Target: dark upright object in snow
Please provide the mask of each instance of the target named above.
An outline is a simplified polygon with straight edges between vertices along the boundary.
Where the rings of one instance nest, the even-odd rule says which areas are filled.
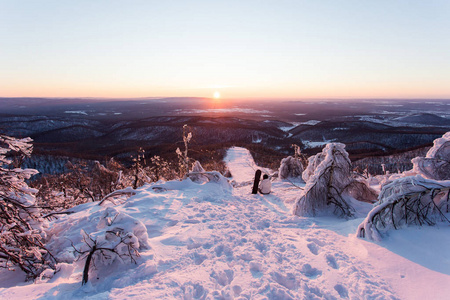
[[[258,169],[255,173],[255,177],[252,191],[252,194],[257,194],[261,175],[261,170]]]

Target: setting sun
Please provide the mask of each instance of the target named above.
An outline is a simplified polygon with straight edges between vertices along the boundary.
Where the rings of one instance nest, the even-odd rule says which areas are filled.
[[[215,91],[213,95],[214,100],[215,99],[219,99],[221,96],[219,91]]]

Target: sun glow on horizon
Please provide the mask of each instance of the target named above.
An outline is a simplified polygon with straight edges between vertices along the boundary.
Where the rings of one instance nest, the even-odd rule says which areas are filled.
[[[221,97],[221,95],[219,91],[215,91],[213,95],[213,98],[216,99],[220,99]]]

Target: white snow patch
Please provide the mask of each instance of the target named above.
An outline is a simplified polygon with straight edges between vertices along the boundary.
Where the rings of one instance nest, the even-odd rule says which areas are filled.
[[[65,111],[65,113],[70,114],[78,114],[87,115],[89,114],[85,112],[87,111]]]
[[[310,125],[312,126],[316,125],[322,121],[316,120],[309,120],[305,122],[301,122],[300,124],[305,125]]]
[[[307,148],[313,148],[322,147],[326,145],[331,142],[333,141],[329,140],[331,141],[316,141],[302,140],[302,142],[305,146]]]

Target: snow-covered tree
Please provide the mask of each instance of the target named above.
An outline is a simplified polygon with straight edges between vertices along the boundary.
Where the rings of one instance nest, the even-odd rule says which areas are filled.
[[[450,132],[448,132],[442,136],[444,137],[434,140],[434,145],[427,153],[425,158],[421,157],[417,157],[412,159],[413,165],[413,170],[420,174],[424,177],[429,179],[440,180],[450,180]]]
[[[354,210],[343,193],[346,187],[353,181],[351,171],[351,162],[345,149],[345,145],[340,143],[331,143],[326,145],[322,152],[309,159],[311,166],[317,165],[312,175],[309,176],[304,189],[301,195],[297,200],[294,207],[294,214],[301,216],[314,216],[320,214],[329,214],[330,212],[340,216],[353,216]]]
[[[321,153],[317,153],[317,154],[308,158],[308,163],[306,168],[303,172],[302,174],[302,178],[306,183],[309,179],[314,173],[317,168],[323,160],[325,157],[322,151]]]
[[[28,279],[36,278],[43,270],[49,267],[54,268],[54,261],[53,257],[45,247],[43,241],[44,236],[40,211],[36,204],[36,200],[35,195],[38,191],[29,187],[25,181],[39,172],[33,169],[22,169],[17,165],[13,167],[13,159],[9,156],[14,153],[20,162],[25,157],[31,155],[32,151],[31,138],[18,139],[0,134],[0,267],[11,269],[15,265],[26,273]]]
[[[283,159],[282,159],[279,170],[278,174],[281,179],[301,177],[304,170],[302,164],[299,159],[294,158],[296,157],[289,156]]]
[[[417,175],[397,179],[383,186],[379,197],[379,201],[375,207],[371,210],[365,220],[358,227],[357,235],[361,237],[366,237],[373,240],[380,240],[383,232],[392,229],[398,229],[403,226],[411,225],[433,225],[439,221],[449,221],[444,214],[450,212],[450,181],[438,181],[427,179]]]

